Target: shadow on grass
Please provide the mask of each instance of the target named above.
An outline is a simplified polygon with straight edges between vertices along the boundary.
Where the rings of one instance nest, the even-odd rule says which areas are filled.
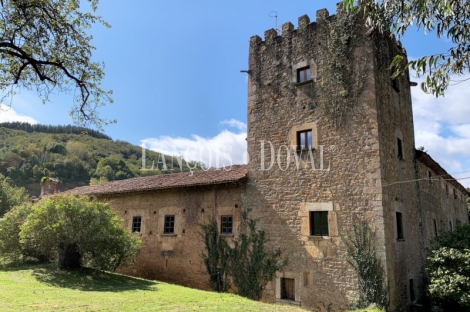
[[[56,287],[60,287],[80,290],[83,291],[99,291],[116,292],[132,290],[157,290],[156,286],[157,282],[121,275],[100,271],[88,268],[83,268],[71,271],[60,270],[50,267],[43,266],[35,268],[32,275],[40,282]]]
[[[33,270],[39,267],[47,267],[52,265],[50,264],[45,264],[40,262],[34,261],[18,261],[16,262],[12,261],[0,260],[0,271],[6,271],[4,272],[12,271]]]
[[[0,271],[8,272],[15,271],[21,271],[32,270],[32,276],[40,282],[51,286],[75,289],[85,291],[101,291],[116,292],[132,290],[157,290],[156,286],[157,282],[121,275],[101,271],[88,268],[82,268],[74,271],[58,270],[56,264],[52,263],[42,263],[30,261],[12,262],[2,260],[0,263]]]

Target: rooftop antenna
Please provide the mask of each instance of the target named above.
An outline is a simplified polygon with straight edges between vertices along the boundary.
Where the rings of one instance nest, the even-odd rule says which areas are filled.
[[[280,30],[278,29],[277,22],[278,16],[276,11],[272,11],[267,15],[270,17],[276,18],[275,19],[275,30],[277,31],[278,35],[280,34]]]

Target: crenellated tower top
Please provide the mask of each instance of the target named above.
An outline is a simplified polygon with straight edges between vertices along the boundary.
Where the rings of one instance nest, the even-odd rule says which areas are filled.
[[[307,14],[303,15],[298,18],[298,26],[297,30],[291,22],[287,22],[283,24],[281,28],[281,36],[288,36],[293,32],[297,31],[301,32],[306,30],[313,24],[318,24],[326,22],[330,16],[329,11],[325,8],[316,11],[316,22],[311,22],[310,18]],[[270,29],[264,32],[264,42],[272,42],[275,38],[280,37],[275,29]],[[250,44],[257,44],[263,42],[262,38],[257,35],[250,37]],[[342,2],[338,2],[336,6],[336,12],[337,14],[343,11],[344,7]]]

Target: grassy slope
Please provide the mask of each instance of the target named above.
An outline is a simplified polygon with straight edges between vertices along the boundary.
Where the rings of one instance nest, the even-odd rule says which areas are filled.
[[[165,283],[106,273],[98,275],[92,270],[84,269],[78,272],[71,272],[57,271],[52,266],[36,265],[23,265],[19,266],[0,266],[0,311],[7,311],[137,311],[263,311],[306,311],[300,308],[289,306],[271,305],[249,300],[232,294],[222,294],[197,290]]]

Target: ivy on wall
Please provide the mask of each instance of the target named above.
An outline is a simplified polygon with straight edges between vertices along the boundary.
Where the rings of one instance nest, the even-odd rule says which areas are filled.
[[[225,291],[229,289],[232,282],[236,289],[238,294],[245,297],[256,300],[260,299],[267,282],[272,280],[277,271],[281,271],[287,264],[287,259],[281,259],[281,249],[271,250],[266,247],[268,240],[264,231],[256,228],[256,222],[248,216],[248,212],[246,210],[242,212],[242,227],[239,239],[234,241],[231,247],[224,238],[219,233],[217,223],[214,219],[207,224],[201,226],[203,239],[205,247],[202,257],[214,289],[220,291]]]
[[[355,219],[352,223],[352,231],[348,236],[343,238],[346,245],[346,260],[354,269],[358,277],[358,292],[359,296],[355,308],[364,308],[372,304],[376,304],[380,308],[384,308],[388,306],[388,292],[386,288],[385,275],[380,259],[377,255],[376,244],[376,235],[365,220],[359,220]]]
[[[322,95],[320,101],[327,115],[334,123],[337,128],[345,124],[350,116],[349,113],[354,111],[358,108],[360,103],[359,99],[364,87],[366,77],[365,60],[358,58],[354,53],[357,43],[358,18],[357,14],[357,10],[353,12],[347,12],[341,9],[329,25],[329,32],[326,45],[322,45],[322,72],[319,86],[322,91]]]

